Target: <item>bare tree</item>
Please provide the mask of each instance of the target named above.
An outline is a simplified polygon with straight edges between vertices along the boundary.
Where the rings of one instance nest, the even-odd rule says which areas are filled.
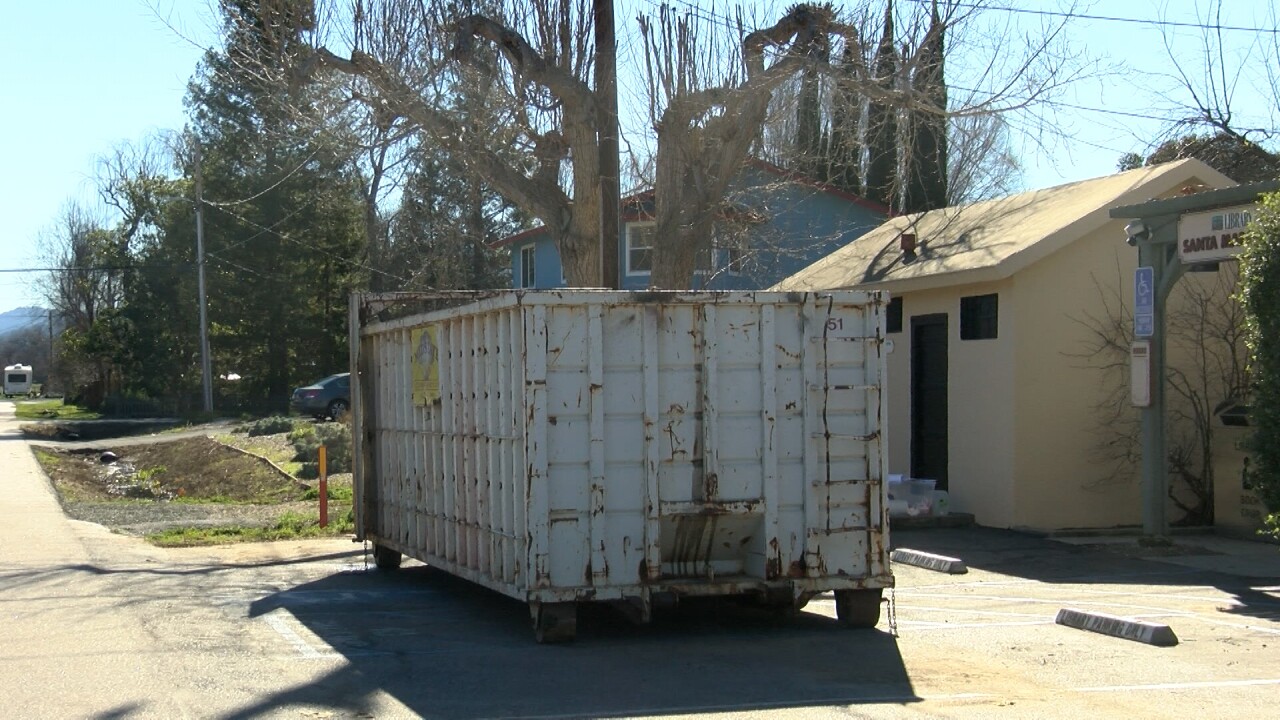
[[[122,299],[124,270],[117,235],[107,229],[105,221],[79,205],[73,203],[66,206],[52,228],[40,236],[42,259],[50,269],[42,284],[47,305],[65,328],[58,366],[60,371],[59,385],[70,388],[92,381],[97,395],[106,391],[111,381],[111,368],[105,360],[84,349],[87,339],[99,318],[105,313],[116,308]]]
[[[355,78],[352,96],[403,120],[422,134],[422,141],[454,154],[461,165],[541,221],[559,247],[569,282],[580,285],[599,284],[599,210],[596,96],[590,84],[589,6],[582,2],[505,3],[489,7],[490,15],[464,11],[468,4],[432,3],[355,2],[344,11],[330,7],[319,27],[347,31],[337,39],[349,48],[343,56],[325,45],[323,31],[316,34],[317,45],[295,65],[308,80],[325,68]],[[448,98],[453,88],[463,84],[492,92],[493,122],[473,125],[452,111]],[[523,149],[527,161],[513,165],[501,148]],[[572,159],[568,177],[561,170]],[[481,42],[498,53],[482,51]]]
[[[167,171],[175,162],[174,137],[158,135],[144,139],[141,143],[121,143],[108,154],[98,158],[96,184],[99,196],[105,206],[118,216],[118,232],[122,254],[127,253],[130,244],[154,222],[157,196],[166,192],[169,179]]]
[[[1183,279],[1172,291],[1167,308],[1168,358],[1166,408],[1168,470],[1173,481],[1169,485],[1169,498],[1183,513],[1180,525],[1204,525],[1213,523],[1213,440],[1218,422],[1214,412],[1226,401],[1240,398],[1248,386],[1242,307],[1233,299],[1237,266],[1228,262],[1213,276],[1195,274]],[[1106,397],[1096,407],[1098,426],[1095,456],[1103,470],[1093,483],[1102,484],[1127,481],[1141,457],[1137,415],[1129,400],[1129,345],[1132,321],[1116,289],[1124,286],[1119,268],[1112,282],[1094,281],[1105,308],[1102,314],[1075,318],[1092,337],[1082,352],[1071,355],[1098,372]]]
[[[1010,145],[1011,130],[1005,116],[994,114],[958,116],[949,123],[950,148],[949,165],[949,196],[951,204],[964,204],[1011,194],[1020,189],[1022,178],[1022,168]]]
[[[1222,0],[1213,0],[1198,14],[1204,29],[1199,32],[1197,50],[1187,39],[1167,29],[1163,35],[1169,70],[1143,79],[1144,88],[1153,88],[1152,106],[1165,120],[1165,129],[1148,145],[1148,161],[1214,155],[1234,167],[1256,166],[1266,178],[1276,177],[1277,140],[1280,136],[1280,108],[1274,101],[1280,89],[1280,19],[1276,7],[1270,7],[1270,17],[1260,23],[1254,32],[1228,27],[1222,15],[1226,5]],[[1242,98],[1271,98],[1246,112]],[[1210,162],[1235,179],[1244,181],[1260,179],[1256,177],[1237,178],[1230,170]]]
[[[722,49],[700,41],[691,15],[678,16],[663,7],[655,24],[642,17],[641,29],[645,42],[650,100],[656,133],[656,171],[654,181],[656,216],[652,285],[662,288],[687,287],[696,268],[698,254],[709,248],[716,218],[731,182],[739,173],[765,121],[773,90],[809,65],[825,62],[826,53],[814,49],[827,47],[830,34],[853,35],[853,29],[837,21],[831,8],[796,4],[786,16],[767,29],[746,33],[739,15],[738,28],[742,38],[739,53],[741,71],[732,64],[717,74],[714,58]],[[766,53],[775,50],[773,59]]]
[[[421,141],[454,154],[462,170],[479,178],[544,225],[559,248],[568,281],[575,285],[599,285],[599,116],[591,61],[594,53],[591,6],[586,0],[403,3],[395,0],[334,0],[318,5],[314,16],[281,11],[270,23],[303,23],[311,47],[282,46],[281,52],[299,77],[315,81],[335,72],[350,79],[350,97],[400,119],[421,134]],[[653,138],[636,138],[629,146],[654,153],[654,162],[632,161],[638,167],[653,166],[652,184],[659,193],[660,241],[651,280],[661,287],[687,287],[698,249],[706,244],[726,187],[759,137],[773,91],[805,69],[825,70],[827,53],[814,51],[819,46],[843,47],[857,41],[857,29],[826,6],[796,5],[781,19],[759,31],[694,5],[693,17],[710,24],[705,34],[667,9],[642,22]],[[904,110],[940,114],[986,114],[1030,107],[1078,76],[1053,49],[1061,39],[1056,28],[1015,54],[1007,43],[995,48],[978,84],[952,108],[935,108],[905,85],[885,88],[863,74],[844,78],[844,95],[880,99]],[[491,93],[492,121],[481,126],[467,121],[448,102],[459,87],[482,88]],[[947,2],[944,17],[950,23],[963,5]],[[513,163],[501,149],[518,148],[524,160]],[[911,72],[913,58],[908,58],[903,72]],[[292,37],[287,27],[275,34]]]

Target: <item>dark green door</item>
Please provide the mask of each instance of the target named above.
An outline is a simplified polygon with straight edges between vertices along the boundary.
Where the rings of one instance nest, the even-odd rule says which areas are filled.
[[[947,490],[948,444],[948,317],[945,313],[912,317],[911,325],[911,477],[936,480],[936,489]]]

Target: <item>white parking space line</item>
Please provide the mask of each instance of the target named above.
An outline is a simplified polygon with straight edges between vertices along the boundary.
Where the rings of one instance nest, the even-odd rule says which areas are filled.
[[[1083,687],[1072,689],[1077,692],[1096,692],[1101,693],[1112,692],[1155,691],[1193,689],[1212,689],[1223,688],[1280,685],[1280,679],[1258,679],[1256,680],[1210,681],[1179,683],[1166,683],[1135,685]]]
[[[1046,617],[1046,613],[1025,613],[1004,611],[969,609],[911,605],[907,609],[912,611],[935,612],[955,614],[981,615],[998,617],[1013,618],[1042,619]]]
[[[939,593],[918,593],[931,599],[942,598],[994,602],[1004,602],[1018,604],[1049,605],[1061,606],[1064,600],[1056,598],[1038,598],[967,594]],[[1165,607],[1127,603],[1118,603],[1103,601],[1093,601],[1073,599],[1071,604],[1098,606],[1190,617],[1195,617],[1194,613],[1187,611],[1181,611]],[[900,590],[896,594],[911,596],[917,594],[909,591],[905,592]]]
[[[912,695],[871,695],[854,697],[848,696],[839,696],[827,698],[813,698],[810,703],[811,707],[831,710],[844,709],[846,715],[852,715],[855,709],[871,705],[902,705],[924,701],[940,702],[982,700],[997,696],[987,693],[956,693],[924,696]],[[746,713],[753,718],[763,711],[795,709],[795,704],[791,701],[774,703],[759,701],[737,704],[696,705],[661,707],[662,715],[683,716],[702,714],[721,714]],[[598,714],[557,714],[542,715],[495,716],[495,720],[507,720],[517,718],[521,720],[573,720],[599,718]],[[643,707],[630,709],[611,708],[611,717],[615,712],[617,717],[653,717],[654,708]]]
[[[342,658],[339,654],[326,646],[326,651],[322,651],[313,646],[294,629],[291,624],[298,622],[291,613],[283,609],[277,609],[263,616],[265,622],[304,658],[309,659],[333,659]]]
[[[908,628],[921,631],[984,628],[998,628],[1055,625],[1052,619],[1040,621],[1002,622],[940,623],[942,622],[914,621],[898,619],[896,624],[901,628]]]
[[[953,582],[941,582],[918,585],[912,584],[909,589],[917,591],[935,589],[946,589],[992,587],[1042,586],[1048,581],[1054,584],[1086,586],[1099,583],[1122,584],[1124,580],[1141,581],[1143,578],[1201,574],[1200,570],[1185,570],[1176,572],[1160,571],[1133,573],[1096,574],[1061,577],[1049,581],[1037,579],[1014,579],[984,580],[980,579],[964,580],[957,579]],[[917,572],[918,568],[908,567],[907,572]],[[1198,586],[1209,590],[1209,586]],[[920,571],[921,576],[928,571]]]
[[[1081,608],[1099,608],[1114,614],[1136,619],[1162,619],[1175,618],[1193,620],[1210,625],[1272,635],[1280,635],[1280,628],[1265,620],[1257,624],[1217,618],[1212,613],[1133,603],[1118,603],[1106,598],[1157,598],[1173,601],[1190,601],[1214,603],[1216,608],[1243,606],[1228,597],[1211,598],[1198,596],[1191,598],[1174,594],[1109,591],[1072,587],[1072,592],[1081,596],[1101,596],[1099,600],[1072,599],[1071,604]],[[995,602],[1062,607],[1064,600],[1056,599],[984,594],[980,592],[968,593],[942,593],[930,590],[897,588],[894,592],[896,596],[908,600],[903,609],[911,610],[920,609],[940,610],[952,613],[964,612],[958,609],[920,608],[909,603],[915,597],[932,599],[965,600],[973,602]],[[1018,617],[1020,613],[1004,612],[1005,616]]]

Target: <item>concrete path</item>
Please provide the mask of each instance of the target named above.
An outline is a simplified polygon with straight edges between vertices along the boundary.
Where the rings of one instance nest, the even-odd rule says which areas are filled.
[[[18,423],[14,417],[14,403],[0,400],[0,515],[0,567],[12,568],[61,562],[76,562],[84,560],[87,552],[81,539],[65,517],[54,493],[18,430]]]
[[[0,644],[0,692],[6,718],[108,717],[112,718],[299,717],[298,706],[243,713],[285,687],[314,681],[331,663],[300,663],[280,652],[280,633],[272,624],[247,618],[239,596],[254,598],[333,574],[344,563],[358,562],[360,549],[345,538],[310,542],[274,543],[229,548],[157,549],[135,538],[114,535],[101,526],[67,519],[29,444],[20,436],[12,402],[0,401],[0,617],[4,640]],[[388,700],[376,709],[396,708]]]
[[[146,634],[131,614],[117,612],[118,599],[100,591],[106,569],[96,564],[102,551],[121,551],[121,540],[99,526],[67,520],[48,481],[17,429],[12,402],[0,402],[0,611],[4,618],[4,641],[0,655],[0,686],[7,710],[16,717],[41,717],[68,706],[114,708],[132,708],[156,686],[164,686],[164,673],[154,657]],[[128,673],[104,672],[104,667],[129,667]],[[127,557],[146,563],[146,558],[131,552]]]

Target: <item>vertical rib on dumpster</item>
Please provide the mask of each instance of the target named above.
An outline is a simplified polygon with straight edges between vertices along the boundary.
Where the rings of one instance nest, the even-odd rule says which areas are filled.
[[[550,541],[550,491],[548,479],[547,432],[548,415],[547,402],[547,306],[539,304],[528,308],[525,318],[524,362],[526,370],[523,405],[526,419],[526,483],[528,487],[528,501],[525,513],[530,546],[528,555],[532,565],[529,575],[531,588],[551,588]]]
[[[775,325],[775,305],[765,304],[760,309],[759,339],[760,345],[761,404],[762,490],[764,505],[764,515],[766,568],[765,574],[768,579],[778,578],[782,573],[778,512],[780,503],[778,465],[778,453],[775,445],[776,439],[778,405],[777,400],[777,373]]]
[[[606,482],[604,372],[603,349],[604,337],[602,320],[603,308],[596,304],[588,310],[588,326],[587,339],[588,347],[589,435],[588,472],[589,544],[591,576],[590,585],[606,585],[608,581],[608,565],[605,545],[608,537],[606,529],[608,520],[605,513],[605,488]]]
[[[658,426],[660,412],[659,403],[659,381],[660,351],[658,345],[658,318],[663,308],[657,303],[645,303],[642,308],[642,366],[644,442],[643,469],[645,480],[645,568],[641,581],[656,581],[661,575],[660,501],[659,492],[659,470],[660,454]]]

